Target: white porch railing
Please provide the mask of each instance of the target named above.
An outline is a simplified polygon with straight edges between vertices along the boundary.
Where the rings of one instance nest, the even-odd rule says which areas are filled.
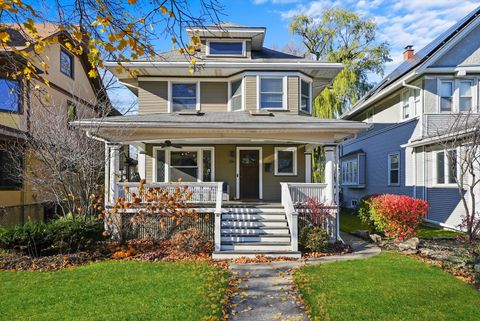
[[[313,198],[324,205],[321,210],[325,213],[325,218],[321,225],[329,234],[332,239],[337,240],[338,236],[337,226],[338,206],[330,203],[326,198],[326,194],[327,184],[319,183],[281,183],[282,197],[282,206],[284,207],[289,225],[292,239],[292,251],[294,248],[298,249],[298,236],[299,230],[308,224],[307,217],[309,209],[308,210],[307,203],[309,198]]]
[[[325,192],[327,185],[323,183],[284,183],[287,184],[291,195],[292,200],[294,204],[299,203],[306,203],[309,198],[314,198],[318,201],[323,203],[326,201],[325,196]]]
[[[293,202],[289,188],[288,183],[281,183],[281,201],[285,211],[289,227],[291,239],[291,250],[296,252],[298,249],[298,213],[294,207]]]
[[[214,235],[215,251],[220,251],[221,231],[221,220],[223,197],[223,182],[185,182],[183,183],[145,183],[144,187],[146,191],[152,188],[158,188],[163,190],[167,190],[168,193],[174,193],[175,188],[187,186],[187,193],[191,192],[193,196],[187,201],[191,204],[210,204],[214,205],[215,222]],[[140,196],[140,183],[136,182],[118,182],[118,196],[124,198],[131,203],[133,194]],[[141,203],[147,203],[148,201],[143,193]],[[126,193],[126,189],[128,189],[129,193]]]

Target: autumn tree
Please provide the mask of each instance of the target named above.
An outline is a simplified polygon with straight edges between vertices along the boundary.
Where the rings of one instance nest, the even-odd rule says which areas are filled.
[[[0,46],[5,51],[17,54],[25,59],[25,65],[21,69],[9,72],[10,77],[38,78],[48,84],[48,78],[42,76],[42,72],[48,72],[49,64],[41,55],[45,48],[54,43],[62,40],[57,37],[42,37],[37,28],[37,23],[48,23],[56,25],[59,31],[66,31],[73,37],[64,43],[65,47],[74,54],[79,55],[87,50],[90,66],[89,77],[98,77],[98,68],[102,69],[104,60],[129,61],[146,56],[155,56],[158,52],[154,45],[158,42],[167,41],[181,53],[192,58],[192,72],[195,66],[194,54],[201,41],[196,36],[185,40],[181,30],[186,26],[200,26],[207,22],[218,22],[218,14],[222,9],[218,0],[198,0],[194,1],[180,0],[108,0],[90,1],[78,0],[71,2],[56,1],[52,2],[30,2],[23,0],[0,0]],[[36,55],[30,55],[24,50],[19,50],[15,45],[15,36],[9,31],[12,27],[30,41],[24,45]],[[120,61],[118,68],[123,69]]]

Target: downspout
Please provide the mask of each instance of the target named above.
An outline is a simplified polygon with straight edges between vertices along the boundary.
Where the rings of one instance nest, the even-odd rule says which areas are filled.
[[[96,135],[90,133],[90,131],[86,131],[86,136],[89,138],[102,142],[106,144],[111,143],[110,141]]]

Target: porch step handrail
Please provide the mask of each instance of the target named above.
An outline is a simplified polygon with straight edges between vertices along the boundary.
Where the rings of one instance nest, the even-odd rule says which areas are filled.
[[[284,183],[280,183],[281,187],[281,201],[284,208],[288,223],[290,232],[291,240],[291,247],[292,251],[297,252],[298,250],[298,213],[295,208],[292,200],[288,183]]]

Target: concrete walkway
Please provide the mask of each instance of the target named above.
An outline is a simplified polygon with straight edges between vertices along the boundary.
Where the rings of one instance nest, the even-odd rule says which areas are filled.
[[[327,263],[327,262],[367,258],[378,254],[382,251],[376,246],[353,236],[346,234],[340,234],[344,241],[352,246],[354,252],[349,254],[312,259],[305,261],[293,261],[273,262],[265,264],[251,264],[231,263],[230,268],[242,281],[239,285],[239,290],[232,299],[231,306],[229,313],[229,320],[238,321],[265,321],[269,320],[300,321],[304,321],[308,320],[303,307],[302,303],[298,300],[296,290],[292,278],[293,270],[304,265]]]

